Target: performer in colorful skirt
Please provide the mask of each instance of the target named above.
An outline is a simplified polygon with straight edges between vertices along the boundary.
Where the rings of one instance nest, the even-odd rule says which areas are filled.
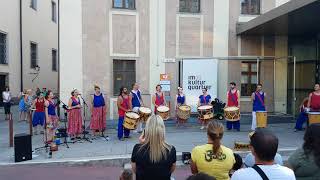
[[[78,90],[76,89],[71,92],[72,97],[69,99],[68,106],[69,107],[68,114],[68,126],[67,131],[72,140],[74,140],[74,138],[80,139],[80,134],[81,134],[83,130],[82,127],[83,121],[82,117],[81,110],[82,107],[80,103],[80,99],[78,98],[79,94]]]
[[[211,105],[211,96],[208,94],[207,89],[208,88],[203,88],[202,90],[203,94],[199,96],[198,105],[198,106]],[[201,121],[201,125],[202,125],[200,129],[203,130],[206,126],[207,122],[205,121]]]
[[[227,93],[227,107],[236,107],[240,108],[240,91],[236,89],[236,84],[235,82],[231,82],[230,85],[230,89]],[[228,130],[235,129],[238,131],[240,131],[240,120],[238,121],[227,121],[226,125]]]
[[[184,93],[183,94],[183,89],[182,87],[178,87],[178,94],[176,95],[175,102],[176,117],[177,121],[177,126],[181,125],[185,125],[183,124],[187,121],[180,119],[177,114],[177,113],[179,106],[184,105],[186,105],[186,97]]]
[[[308,103],[308,108],[311,110],[309,111],[318,112],[320,111],[320,86],[317,82],[317,84],[315,84],[314,88],[314,92],[310,93]]]
[[[296,122],[295,129],[295,131],[302,131],[303,129],[303,124],[306,122],[308,122],[308,118],[307,109],[306,109],[308,105],[308,102],[309,98],[307,97],[305,98],[304,98],[300,106],[300,112]]]
[[[141,93],[139,89],[139,85],[137,82],[132,85],[132,90],[130,94],[130,96],[132,104],[132,110],[137,113],[139,113],[139,108],[142,106],[144,106],[143,99],[142,101]],[[137,128],[136,132],[141,133],[142,131],[142,127],[143,123],[139,121],[138,123],[137,121]]]
[[[162,90],[162,88],[160,84],[159,83],[156,87],[156,92],[154,96],[153,94],[152,101],[155,108],[154,109],[154,113],[157,114],[157,108],[160,106],[165,106],[166,104],[166,102],[164,94],[161,90]]]
[[[34,111],[32,122],[34,135],[38,135],[38,129],[42,135],[44,132],[45,115],[45,101],[44,97],[42,93],[39,94],[37,94],[37,98],[34,101],[32,107],[35,108],[35,113]]]
[[[45,104],[46,110],[45,109],[46,116],[46,120],[47,136],[47,140],[49,143],[53,141],[54,139],[55,133],[58,127],[59,123],[59,119],[56,113],[56,109],[57,105],[55,103],[53,99],[54,97],[53,92],[50,90],[48,90],[46,96],[46,100]]]
[[[105,103],[105,99],[103,95],[100,90],[100,86],[96,85],[94,87],[95,92],[93,96],[91,110],[91,114],[90,129],[92,130],[94,137],[96,134],[96,132],[102,133],[106,128],[106,119],[107,107]]]
[[[117,102],[119,118],[118,123],[118,139],[122,141],[124,140],[123,137],[125,138],[129,138],[130,132],[130,130],[125,128],[123,125],[125,116],[125,113],[131,110],[131,104],[130,99],[128,95],[127,88],[121,87]]]
[[[259,111],[266,111],[265,101],[266,93],[262,91],[262,84],[258,84],[256,88],[256,92],[252,93],[251,99],[252,101],[253,106],[252,117],[252,123],[251,130],[253,131],[255,130],[257,125],[256,116],[256,112]]]

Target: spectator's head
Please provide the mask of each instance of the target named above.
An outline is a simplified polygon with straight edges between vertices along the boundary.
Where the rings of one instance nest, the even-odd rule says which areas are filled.
[[[32,89],[27,89],[27,93],[28,95],[32,95]]]
[[[9,91],[9,86],[6,86],[5,89],[5,91]]]
[[[127,169],[123,170],[123,171],[120,177],[120,180],[133,180],[133,174],[132,170],[128,169]]]
[[[234,82],[230,82],[230,88],[233,89],[236,87],[236,83]]]
[[[207,131],[208,141],[212,143],[213,145],[213,153],[216,154],[217,154],[220,148],[221,142],[222,136],[223,138],[224,129],[223,124],[215,120],[211,121],[210,121],[207,126]]]
[[[311,124],[306,130],[304,137],[304,141],[303,148],[306,155],[308,155],[312,152],[315,157],[315,161],[316,163],[320,168],[320,138],[319,140],[320,134],[320,124]]]
[[[316,91],[320,90],[320,84],[318,83],[316,83],[314,87],[315,92]]]
[[[165,126],[162,118],[158,115],[152,115],[147,121],[145,129],[145,134],[144,136],[145,140],[143,143],[142,147],[147,146],[149,150],[149,154],[150,160],[154,163],[159,162],[163,157],[167,157],[167,151],[171,149],[171,146],[166,143],[165,140]]]
[[[277,152],[278,146],[278,139],[273,133],[268,130],[264,129],[257,129],[250,139],[250,148],[255,158],[256,163],[263,162],[273,162]]]
[[[46,93],[45,99],[52,98],[54,97],[54,95],[52,91],[51,90],[47,90],[49,91]]]
[[[204,173],[197,173],[199,174],[192,175],[187,178],[187,180],[215,180],[217,179]]]

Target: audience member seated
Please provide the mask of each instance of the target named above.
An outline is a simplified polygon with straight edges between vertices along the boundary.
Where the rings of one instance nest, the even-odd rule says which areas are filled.
[[[250,153],[245,157],[244,162],[244,166],[247,167],[253,167],[256,163],[255,164],[255,159],[252,153]],[[275,157],[274,160],[275,163],[281,165],[282,167],[283,163],[282,156],[279,154],[277,152]]]
[[[166,143],[165,138],[165,128],[163,120],[159,115],[152,115],[148,120],[144,131],[139,139],[140,143],[135,145],[133,149],[131,160],[132,164],[132,168],[136,175],[136,180],[170,180],[171,174],[175,170],[176,164],[176,152],[175,147]]]
[[[306,130],[304,137],[304,142],[303,147],[296,150],[289,158],[288,162],[289,166],[295,173],[297,180],[311,180],[320,179],[320,138],[319,140],[320,134],[320,124],[311,124]]]
[[[274,180],[295,180],[295,176],[293,171],[288,168],[275,163],[274,159],[276,155],[278,147],[278,138],[273,134],[269,131],[265,129],[259,129],[251,136],[250,143],[250,149],[252,153],[255,158],[256,165],[251,168],[247,168],[241,169],[235,172],[230,180],[269,180],[267,179]]]
[[[217,179],[204,173],[200,173],[193,175],[189,176],[186,180],[215,180]]]
[[[207,135],[208,143],[204,145],[197,146],[192,150],[191,157],[191,170],[192,174],[204,173],[216,178],[218,180],[229,180],[229,173],[235,163],[235,158],[232,150],[222,145],[221,144],[221,140],[223,136],[224,130],[223,125],[219,122],[214,120],[209,122],[207,126]]]
[[[125,169],[122,173],[120,177],[120,180],[133,180],[133,175],[132,170],[129,169]]]

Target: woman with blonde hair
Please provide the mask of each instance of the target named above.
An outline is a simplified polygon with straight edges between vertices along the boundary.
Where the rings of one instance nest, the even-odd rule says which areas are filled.
[[[191,157],[191,170],[192,174],[203,173],[207,174],[214,177],[218,180],[229,180],[229,173],[235,163],[235,158],[232,150],[220,144],[223,136],[224,131],[224,127],[219,121],[213,120],[208,123],[207,128],[207,133],[208,143],[204,145],[197,146],[192,150]]]
[[[136,144],[133,149],[131,160],[132,164],[132,168],[136,175],[136,180],[150,180],[148,179],[157,180],[170,180],[171,174],[175,170],[176,162],[176,152],[175,147],[166,143],[165,138],[165,126],[162,118],[158,115],[152,115],[147,121],[145,129],[143,133],[139,139],[141,144]]]

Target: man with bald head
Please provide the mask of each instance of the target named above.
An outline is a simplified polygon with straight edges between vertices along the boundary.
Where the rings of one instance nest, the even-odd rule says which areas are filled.
[[[233,174],[231,180],[244,180],[242,179],[251,180],[266,180],[270,179],[275,180],[295,180],[295,176],[293,171],[286,167],[276,164],[274,160],[277,152],[278,146],[278,138],[271,132],[266,129],[259,129],[250,137],[250,149],[255,159],[255,165],[251,168],[240,169]]]

